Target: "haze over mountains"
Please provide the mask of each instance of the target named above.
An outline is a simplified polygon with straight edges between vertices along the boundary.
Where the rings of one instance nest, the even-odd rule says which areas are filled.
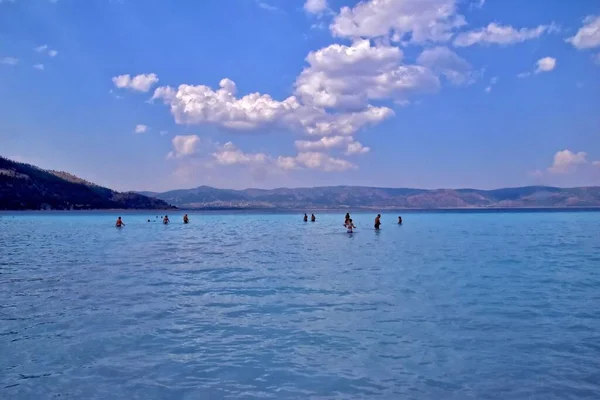
[[[168,191],[163,193],[143,192],[143,194],[161,199],[180,208],[198,209],[215,208],[237,208],[292,209],[338,209],[342,208],[365,209],[436,209],[459,208],[535,208],[600,207],[600,187],[563,188],[536,186],[490,190],[462,189],[442,189],[434,190],[399,188],[384,188],[349,186],[302,188],[291,189],[283,188],[269,190],[255,189],[238,190],[218,189],[206,186],[202,186],[193,189]]]

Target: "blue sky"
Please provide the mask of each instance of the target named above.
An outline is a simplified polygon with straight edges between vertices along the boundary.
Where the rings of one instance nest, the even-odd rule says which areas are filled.
[[[597,0],[485,0],[261,0],[168,1],[164,0],[0,0],[0,155],[54,169],[64,170],[117,190],[164,190],[208,185],[227,188],[334,185],[345,184],[397,187],[446,188],[464,187],[487,188],[541,184],[565,186],[600,185],[600,6]]]

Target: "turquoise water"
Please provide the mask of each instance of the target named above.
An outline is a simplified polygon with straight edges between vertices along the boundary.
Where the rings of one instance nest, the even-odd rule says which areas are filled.
[[[317,214],[317,223],[303,223],[301,214],[190,214],[191,223],[183,226],[180,214],[171,215],[172,225],[146,221],[149,213],[123,213],[126,228],[114,228],[115,213],[0,213],[0,399],[305,399],[309,398],[434,399],[600,399],[600,212],[554,212],[550,213],[403,213],[404,226],[396,226],[397,214],[383,214],[381,232],[372,230],[373,214],[354,214],[357,233],[348,236],[342,227],[344,214]]]

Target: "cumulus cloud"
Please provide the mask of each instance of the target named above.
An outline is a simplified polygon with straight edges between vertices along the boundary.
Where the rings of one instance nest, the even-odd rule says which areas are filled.
[[[536,61],[536,66],[533,72],[524,72],[517,75],[518,78],[525,78],[530,76],[534,74],[537,74],[545,72],[549,72],[555,69],[556,65],[556,59],[551,57],[545,57]]]
[[[496,23],[491,23],[487,26],[477,30],[459,33],[454,40],[454,45],[458,47],[466,47],[478,44],[490,44],[507,45],[519,43],[538,38],[544,34],[553,32],[558,29],[554,24],[546,25],[540,25],[535,28],[526,28],[516,29],[509,25],[500,25]]]
[[[193,155],[197,153],[201,142],[200,138],[196,135],[176,135],[172,140],[172,150],[167,155],[167,159],[175,159],[189,156]]]
[[[556,59],[551,57],[545,57],[541,59],[539,59],[536,63],[537,67],[536,68],[535,73],[548,72],[554,70],[556,66]]]
[[[407,40],[412,43],[424,43],[430,41],[446,41],[450,39],[454,30],[466,24],[464,16],[457,14],[457,0],[369,0],[359,2],[354,8],[343,7],[330,26],[333,36],[353,38],[361,37],[366,38],[386,37],[390,35],[394,41],[402,41]]]
[[[587,152],[581,152],[575,153],[567,149],[555,153],[552,166],[548,168],[549,172],[557,174],[565,173],[569,172],[573,170],[578,166],[588,164],[587,156]]]
[[[270,159],[265,153],[245,153],[240,150],[231,142],[228,142],[212,154],[218,164],[223,165],[245,164],[247,165],[266,164]]]
[[[446,47],[435,47],[426,49],[418,56],[417,63],[426,67],[438,74],[444,75],[447,80],[453,84],[458,85],[473,83],[475,80],[475,75],[470,64],[455,53]]]
[[[436,91],[439,87],[439,80],[431,70],[419,65],[400,65],[404,53],[398,48],[393,46],[377,45],[373,46],[369,40],[357,40],[350,46],[334,44],[309,54],[306,59],[309,65],[298,77],[295,83],[296,93],[304,103],[318,107],[352,109],[362,108],[371,100],[393,99],[401,102],[406,100],[409,95],[415,93]]]
[[[134,133],[138,134],[147,132],[149,127],[143,124],[139,124],[135,126]]]
[[[353,138],[349,136],[334,136],[330,137],[324,137],[319,140],[315,141],[298,140],[294,142],[296,147],[299,151],[323,151],[335,148],[345,147],[353,141]]]
[[[283,156],[273,157],[264,153],[247,153],[241,150],[231,142],[228,142],[224,145],[219,147],[216,151],[211,154],[217,164],[224,166],[241,165],[256,167],[273,167],[283,170],[306,169],[314,169],[329,172],[337,172],[357,168],[354,164],[344,159],[333,157],[323,152],[315,151],[301,151],[295,156]]]
[[[586,49],[600,47],[600,15],[596,16],[587,16],[583,21],[583,25],[574,36],[567,38],[566,41],[578,49]]]
[[[346,148],[345,154],[347,155],[362,154],[370,151],[370,148],[363,146],[360,142],[354,141],[353,137],[345,136],[334,136],[332,137],[324,137],[319,140],[313,141],[299,140],[295,141],[295,145],[299,152],[326,152],[332,149],[339,148]]]
[[[347,149],[345,153],[347,155],[361,154],[366,153],[370,151],[369,147],[364,146],[359,142],[354,141],[348,144]]]
[[[4,57],[0,59],[0,63],[2,64],[9,65],[16,65],[19,63],[19,59],[14,57]]]
[[[43,64],[37,64],[33,65],[33,68],[37,69],[41,71],[43,71],[45,68]]]
[[[358,168],[354,164],[346,160],[336,158],[321,152],[300,152],[296,157],[278,157],[276,161],[277,166],[285,170],[304,168],[320,170],[328,172],[338,172]]]
[[[328,9],[328,7],[327,0],[306,0],[304,7],[305,11],[312,14],[318,14],[322,13]]]
[[[37,53],[45,54],[51,57],[55,57],[58,53],[59,52],[53,49],[50,49],[48,45],[44,44],[34,48],[34,51],[39,52]]]
[[[169,87],[156,88],[153,99],[162,99],[170,108],[172,114],[178,124],[210,124],[238,131],[250,131],[269,128],[286,128],[316,135],[351,135],[365,126],[378,123],[394,114],[390,108],[368,106],[364,110],[348,113],[328,113],[323,109],[302,104],[296,96],[291,96],[281,102],[266,94],[252,93],[238,98],[236,84],[228,79],[224,79],[219,84],[220,88],[216,90],[204,85],[180,85],[177,90]]]
[[[357,168],[354,164],[348,161],[338,158],[332,157],[324,153],[316,152],[300,152],[295,158],[297,164],[311,169],[317,169],[329,172],[338,171],[343,171]]]
[[[135,91],[144,92],[148,92],[159,80],[156,74],[152,73],[148,74],[142,74],[132,77],[128,74],[116,76],[112,78],[113,84],[118,88],[127,88]]]

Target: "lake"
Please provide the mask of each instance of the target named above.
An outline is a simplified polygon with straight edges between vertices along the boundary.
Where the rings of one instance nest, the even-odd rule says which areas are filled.
[[[173,213],[170,226],[160,224],[157,212],[122,212],[125,228],[114,228],[117,212],[25,213],[0,213],[0,399],[350,399],[600,399],[600,212],[403,213],[404,225],[396,226],[397,214],[383,213],[381,231],[373,231],[374,213],[352,214],[357,232],[349,236],[342,227],[344,213],[318,213],[316,223],[302,223],[302,213],[190,213],[190,225],[182,224],[182,213]]]

